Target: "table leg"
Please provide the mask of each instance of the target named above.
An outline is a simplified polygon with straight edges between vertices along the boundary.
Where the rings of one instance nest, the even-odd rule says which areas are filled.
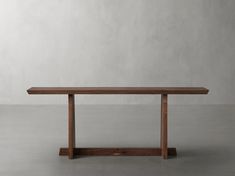
[[[75,107],[74,94],[69,94],[68,97],[68,157],[69,159],[73,159],[74,157],[75,141]]]
[[[167,131],[167,99],[168,95],[166,94],[162,94],[161,97],[161,154],[164,159],[167,159],[168,155],[167,136],[168,136]]]

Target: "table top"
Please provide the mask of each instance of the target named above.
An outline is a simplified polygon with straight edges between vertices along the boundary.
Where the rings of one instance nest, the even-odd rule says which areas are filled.
[[[201,87],[31,87],[31,88],[27,90],[28,94],[208,94],[209,90],[207,88]]]

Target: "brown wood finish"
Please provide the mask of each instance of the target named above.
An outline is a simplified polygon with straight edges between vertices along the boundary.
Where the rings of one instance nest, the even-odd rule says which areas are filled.
[[[167,131],[168,133],[167,126],[167,111],[168,101],[167,103],[168,99],[167,100],[168,96],[167,94],[162,94],[161,97],[161,140],[160,138],[161,143],[161,147],[162,157],[165,159],[167,159],[168,155],[168,149],[167,151],[168,146],[167,144],[168,136]]]
[[[73,159],[75,155],[79,156],[82,155],[101,155],[124,156],[161,156],[166,159],[170,156],[176,156],[177,154],[175,148],[168,148],[167,140],[168,140],[167,118],[168,104],[168,94],[206,94],[210,91],[208,89],[201,87],[32,87],[26,91],[30,94],[68,94],[68,148],[61,148],[59,155],[66,155],[69,159]],[[75,148],[75,98],[75,94],[161,94],[161,133],[160,148]]]
[[[29,89],[26,91],[30,94],[206,94],[208,93],[208,89],[201,87],[33,87]]]
[[[162,152],[161,153],[161,148],[75,148],[74,150],[74,154],[77,156],[83,155],[92,156],[161,156]],[[59,155],[62,156],[67,156],[68,154],[68,148],[61,148],[59,152]],[[176,148],[168,148],[168,155],[171,156],[175,156],[177,155],[176,150]]]
[[[70,94],[68,96],[68,157],[69,159],[73,159],[74,157],[75,139],[75,104],[74,95]]]

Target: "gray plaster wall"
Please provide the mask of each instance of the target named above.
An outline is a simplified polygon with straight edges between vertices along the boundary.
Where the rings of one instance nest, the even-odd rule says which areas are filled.
[[[59,104],[67,102],[66,96],[30,96],[26,94],[26,89],[32,86],[204,86],[210,88],[210,94],[206,96],[172,96],[170,100],[172,104],[235,104],[235,0],[229,0],[48,0],[0,0],[0,104]],[[76,99],[78,103],[122,103],[133,104],[145,103],[150,104],[159,103],[159,96],[81,96]]]

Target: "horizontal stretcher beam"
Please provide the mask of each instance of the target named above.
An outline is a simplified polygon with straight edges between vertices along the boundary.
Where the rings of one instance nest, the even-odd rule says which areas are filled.
[[[82,155],[89,156],[96,156],[94,155],[101,156],[161,156],[161,148],[74,148],[74,155],[77,156],[84,156]],[[68,148],[60,148],[59,155],[62,156],[67,156],[68,154]],[[175,156],[177,155],[176,148],[168,148],[168,155],[171,156]]]

